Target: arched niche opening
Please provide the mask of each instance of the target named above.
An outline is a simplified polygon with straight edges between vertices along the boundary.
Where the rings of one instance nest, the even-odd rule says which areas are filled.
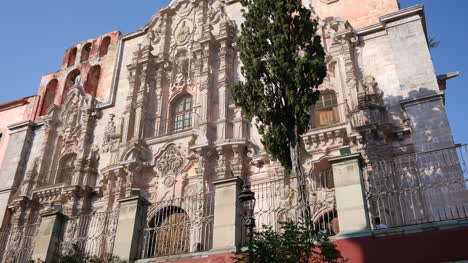
[[[111,37],[110,36],[106,36],[101,42],[100,48],[99,51],[99,56],[104,56],[108,53],[108,49],[110,45],[111,39]]]
[[[332,90],[325,90],[320,92],[320,96],[316,103],[312,108],[312,128],[316,128],[321,127],[332,125],[340,122],[339,110],[336,93]]]
[[[191,94],[184,94],[175,100],[172,109],[172,131],[175,132],[186,130],[192,127],[192,122],[193,100]]]
[[[89,71],[87,77],[86,85],[85,89],[86,93],[87,93],[95,97],[97,92],[99,81],[100,80],[101,68],[99,65],[94,65]]]
[[[61,104],[63,104],[66,98],[67,94],[71,87],[75,85],[79,85],[81,83],[79,83],[81,78],[80,75],[80,70],[76,69],[75,69],[68,74],[65,82],[63,91],[62,96]]]
[[[71,67],[71,66],[75,65],[76,58],[77,54],[77,48],[75,47],[73,48],[69,51],[68,56],[67,67]]]
[[[58,85],[58,81],[57,79],[53,79],[47,84],[46,89],[43,96],[45,96],[43,98],[42,107],[40,112],[40,116],[43,116],[47,114],[47,111],[49,107],[53,104],[54,104],[56,94]]]
[[[84,45],[82,49],[81,55],[80,62],[83,62],[88,61],[90,56],[92,45],[91,43],[88,43]]]
[[[161,209],[149,220],[148,225],[149,231],[145,233],[146,244],[147,248],[145,252],[145,258],[154,257],[172,255],[188,253],[190,250],[190,234],[191,224],[189,216],[182,208],[174,206],[169,206]]]
[[[73,172],[75,168],[76,163],[77,155],[73,153],[74,154],[69,154],[65,156],[60,160],[59,164],[59,168],[56,173],[55,185],[56,184],[62,184],[60,183],[70,184],[72,181]]]

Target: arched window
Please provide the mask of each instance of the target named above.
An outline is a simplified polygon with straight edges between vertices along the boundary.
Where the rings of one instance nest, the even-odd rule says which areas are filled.
[[[148,228],[145,232],[145,249],[144,254],[145,258],[181,254],[188,253],[190,250],[190,231],[191,227],[190,218],[184,210],[178,207],[170,206],[162,209],[149,221]]]
[[[53,79],[47,84],[46,89],[44,93],[44,95],[40,116],[43,116],[47,114],[47,111],[50,106],[50,105],[54,104],[56,93],[58,85],[58,81],[57,79]]]
[[[175,105],[174,104],[173,117],[173,131],[178,132],[176,131],[181,131],[192,127],[192,110],[193,106],[192,102],[192,98],[189,94],[178,99]]]
[[[322,91],[317,102],[316,103],[313,108],[312,121],[312,127],[315,128],[335,124],[340,122],[338,104],[336,95],[334,91]]]
[[[90,56],[92,45],[91,43],[87,43],[87,45],[86,43],[82,49],[80,62],[84,62],[88,60]]]
[[[111,41],[111,37],[107,36],[108,37],[105,37],[102,41],[100,46],[99,53],[100,56],[104,56],[108,53],[108,49]]]
[[[100,78],[101,68],[99,65],[96,65],[91,68],[88,73],[85,90],[86,92],[94,97],[96,96],[97,91]]]
[[[332,210],[334,211],[328,211],[324,213],[314,222],[315,228],[315,229],[324,234],[331,236],[333,236],[340,232],[339,227],[338,214],[336,210]]]
[[[57,177],[55,182],[56,184],[65,183],[70,184],[72,180],[73,170],[75,169],[76,155],[77,154],[71,154],[66,156],[61,160],[60,164],[59,169],[57,172]]]
[[[75,63],[76,58],[77,54],[77,49],[75,46],[74,48],[70,50],[68,54],[68,58],[67,67],[70,67],[74,65]]]
[[[65,100],[67,94],[71,87],[78,83],[80,79],[80,71],[77,69],[76,69],[71,72],[68,75],[66,79],[62,95],[62,99],[61,104],[63,104]]]

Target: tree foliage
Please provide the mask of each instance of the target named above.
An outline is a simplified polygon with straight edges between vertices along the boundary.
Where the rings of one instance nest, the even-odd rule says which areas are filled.
[[[249,120],[256,119],[256,125],[262,137],[262,141],[267,152],[280,162],[288,173],[293,168],[294,159],[291,155],[291,151],[299,145],[299,136],[307,131],[310,118],[310,108],[318,98],[319,94],[316,88],[321,84],[326,74],[325,53],[321,43],[321,39],[316,34],[318,24],[316,20],[311,19],[311,11],[303,7],[300,0],[242,0],[241,2],[247,11],[243,11],[245,20],[242,26],[242,31],[238,41],[240,49],[240,58],[243,64],[241,70],[245,80],[235,85],[231,89],[236,105],[241,106]]]
[[[295,223],[291,221],[281,223],[282,232],[275,232],[269,227],[264,226],[266,230],[261,232],[255,233],[253,240],[249,245],[252,249],[252,253],[246,252],[238,254],[233,258],[235,263],[245,263],[249,262],[258,263],[301,263],[324,262],[337,263],[346,261],[340,254],[335,245],[331,243],[326,235],[314,230],[310,227]]]

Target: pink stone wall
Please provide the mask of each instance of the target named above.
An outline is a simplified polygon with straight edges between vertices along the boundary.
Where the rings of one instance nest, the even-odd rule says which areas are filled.
[[[22,121],[31,117],[28,113],[28,109],[30,105],[26,98],[21,100],[7,103],[0,105],[0,131],[2,134],[2,138],[0,142],[0,167],[1,169],[4,157],[7,148],[10,132],[9,134],[8,126]]]
[[[378,23],[379,21],[379,17],[399,10],[398,0],[339,0],[335,1],[327,0],[313,0],[313,7],[321,19],[324,20],[329,17],[341,17],[347,19],[354,28],[357,29]]]

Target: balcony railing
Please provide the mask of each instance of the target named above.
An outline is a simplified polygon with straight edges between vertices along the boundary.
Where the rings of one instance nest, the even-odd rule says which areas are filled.
[[[468,171],[467,167],[468,155],[468,146],[464,145],[435,151],[403,155],[392,158],[370,162],[365,171],[366,189],[372,228],[377,229],[443,221],[468,218],[468,194],[467,185]]]
[[[119,214],[119,209],[110,211],[94,213],[67,218],[64,227],[63,234],[63,238],[58,245],[60,252],[65,255],[73,253],[75,246],[85,253],[91,255],[106,259],[112,256],[113,249]]]
[[[154,203],[149,213],[149,218],[143,233],[143,240],[141,258],[152,258],[156,257],[206,251],[212,248],[213,230],[214,202],[214,193],[204,193],[180,198],[176,198],[165,201]]]
[[[297,221],[301,219],[301,211],[307,210],[310,214],[313,225],[316,230],[325,233],[329,235],[333,235],[339,232],[338,218],[337,217],[334,185],[333,180],[333,174],[331,169],[320,173],[311,174],[306,176],[306,192],[308,203],[306,207],[298,202],[297,182],[295,178],[287,179],[283,178],[276,180],[260,183],[252,183],[251,190],[255,193],[256,201],[254,216],[256,220],[257,230],[262,230],[264,226],[270,226],[276,231],[280,231],[280,223],[288,220]],[[243,240],[246,241],[246,233],[243,233]]]
[[[0,262],[30,263],[35,243],[35,237],[38,233],[40,225],[40,221],[36,222],[38,223],[12,227],[0,230]]]

